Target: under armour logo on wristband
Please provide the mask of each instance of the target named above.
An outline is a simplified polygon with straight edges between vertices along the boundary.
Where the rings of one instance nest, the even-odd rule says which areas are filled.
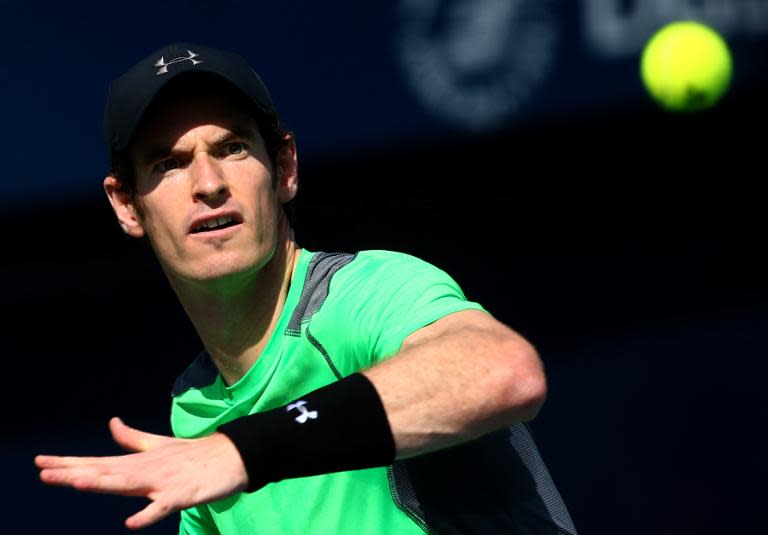
[[[318,411],[310,411],[305,407],[306,401],[301,400],[294,403],[288,405],[286,410],[290,411],[294,409],[297,409],[302,413],[294,419],[303,425],[308,419],[317,419],[318,415]]]

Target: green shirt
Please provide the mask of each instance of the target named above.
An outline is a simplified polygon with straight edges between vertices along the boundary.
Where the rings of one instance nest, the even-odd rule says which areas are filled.
[[[227,387],[204,351],[175,383],[171,421],[176,437],[198,437],[210,434],[223,423],[248,414],[280,407],[311,391],[374,364],[398,352],[407,335],[451,313],[468,309],[483,310],[479,304],[467,301],[457,283],[444,272],[413,256],[385,251],[364,251],[355,255],[301,252],[278,324],[259,359],[237,383]],[[424,533],[421,523],[399,508],[395,502],[388,469],[383,467],[280,481],[249,494],[244,493],[182,511],[180,534],[216,533],[242,535],[376,534]]]

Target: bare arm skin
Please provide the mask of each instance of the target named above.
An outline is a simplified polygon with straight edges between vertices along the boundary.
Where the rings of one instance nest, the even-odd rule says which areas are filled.
[[[152,501],[145,508],[127,519],[124,524],[130,529],[144,528],[179,510],[220,499],[245,489],[247,482],[247,476],[237,449],[227,437],[220,433],[197,439],[181,439],[143,432],[127,426],[117,417],[109,421],[110,430],[115,441],[124,448],[135,453],[109,457],[69,457],[38,455],[35,459],[36,465],[41,469],[40,478],[43,482],[53,485],[73,487],[78,490],[129,496],[144,496]]]
[[[546,396],[546,382],[541,362],[534,348],[519,335],[484,312],[469,310],[449,315],[415,332],[406,339],[399,354],[364,372],[374,385],[382,399],[394,436],[398,458],[409,457],[464,442],[513,423],[530,420],[536,415]]]
[[[541,363],[535,350],[521,337],[486,313],[478,311],[463,311],[445,317],[409,336],[396,356],[364,372],[376,388],[383,402],[394,435],[398,459],[409,457],[463,442],[513,423],[534,418],[546,395],[546,385]],[[95,492],[147,497],[152,503],[125,521],[127,528],[138,529],[151,525],[173,512],[226,497],[247,488],[247,475],[237,450],[228,438],[219,433],[200,439],[180,439],[145,433],[127,426],[116,418],[109,422],[115,442],[135,453],[111,457],[77,457],[39,456],[35,458],[42,482]]]

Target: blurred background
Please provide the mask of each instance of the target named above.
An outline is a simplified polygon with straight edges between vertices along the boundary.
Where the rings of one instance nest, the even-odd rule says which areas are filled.
[[[167,433],[171,384],[202,347],[148,247],[122,236],[100,187],[108,166],[100,128],[107,85],[136,61],[169,42],[182,40],[239,51],[265,79],[287,126],[297,133],[302,187],[297,204],[296,238],[309,250],[394,249],[417,255],[451,272],[468,294],[536,344],[548,369],[550,395],[532,430],[581,534],[766,533],[761,511],[765,486],[768,295],[765,254],[766,70],[768,66],[768,0],[369,0],[365,2],[138,0],[131,2],[0,3],[0,60],[3,152],[0,215],[7,245],[1,269],[6,380],[0,468],[11,480],[5,485],[6,533],[121,533],[123,519],[143,506],[142,500],[79,493],[40,485],[32,460],[35,453],[114,454],[106,423],[113,414],[143,429]],[[676,114],[663,111],[646,95],[638,74],[642,46],[664,23],[685,18],[706,22],[725,36],[734,57],[734,83],[719,105],[703,113]],[[176,533],[175,517],[145,532]]]

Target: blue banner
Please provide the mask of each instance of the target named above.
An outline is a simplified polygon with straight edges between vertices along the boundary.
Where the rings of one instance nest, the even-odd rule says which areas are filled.
[[[727,98],[733,99],[764,80],[768,58],[768,0],[647,0],[634,2],[618,0],[369,0],[365,2],[310,2],[287,0],[281,2],[177,0],[138,0],[131,2],[4,3],[0,8],[0,38],[5,160],[1,209],[8,212],[32,204],[84,199],[100,194],[101,177],[109,169],[101,139],[102,112],[108,83],[142,57],[169,42],[182,40],[235,50],[246,57],[267,82],[286,123],[297,133],[303,160],[337,159],[350,153],[394,150],[457,135],[489,135],[525,124],[597,113],[642,111],[653,106],[643,89],[638,73],[640,52],[650,36],[667,21],[692,18],[710,24],[727,39],[734,55],[735,78]]]

